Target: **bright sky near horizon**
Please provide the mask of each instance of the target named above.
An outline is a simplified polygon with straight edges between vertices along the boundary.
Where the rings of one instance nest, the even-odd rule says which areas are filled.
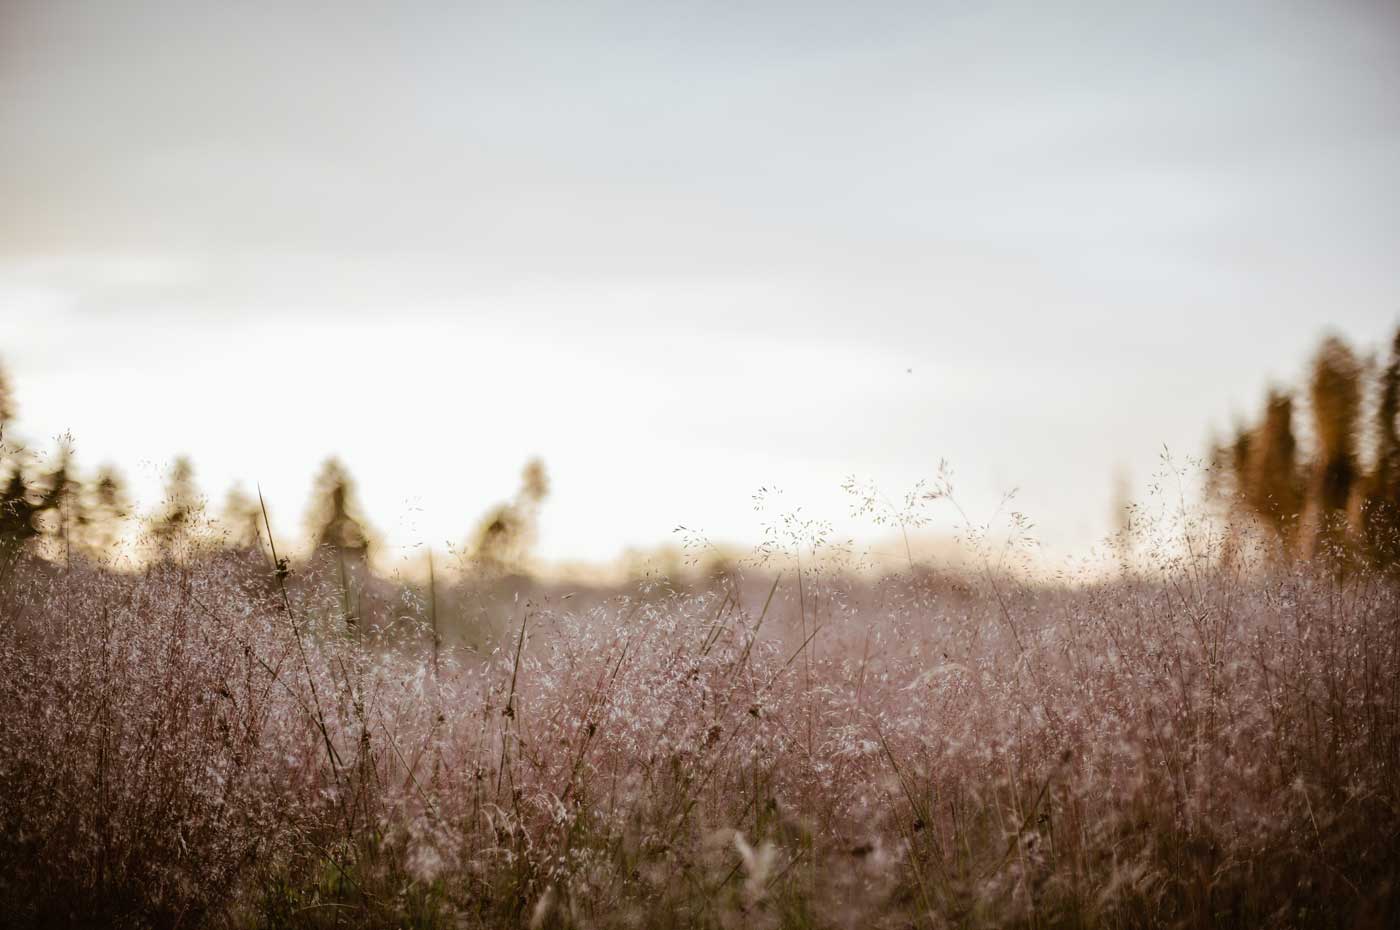
[[[118,463],[150,503],[169,458],[188,452],[215,504],[232,481],[261,482],[291,531],[321,458],[337,453],[359,480],[369,513],[396,546],[461,539],[489,504],[512,495],[525,460],[542,456],[552,476],[540,547],[547,559],[607,560],[623,547],[668,541],[678,523],[739,543],[759,536],[750,496],[762,485],[853,533],[841,479],[869,475],[896,496],[947,457],[975,515],[1013,486],[1048,546],[1074,550],[1106,532],[1114,471],[1145,485],[1162,447],[1200,455],[1209,432],[1255,410],[1270,380],[1295,381],[1320,333],[1331,327],[1367,347],[1384,343],[1400,317],[1400,5],[1382,0],[1235,3],[421,2],[0,1],[0,356],[15,381],[27,436],[76,435],[80,461]]]

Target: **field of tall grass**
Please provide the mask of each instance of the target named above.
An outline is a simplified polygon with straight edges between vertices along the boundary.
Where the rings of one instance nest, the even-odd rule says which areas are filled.
[[[879,577],[832,568],[810,528],[789,524],[754,558],[684,582],[661,579],[606,591],[459,578],[432,588],[367,576],[350,592],[343,572],[309,566],[284,578],[256,551],[200,550],[123,571],[93,560],[12,559],[0,583],[0,918],[4,927],[639,927],[1395,927],[1400,909],[1400,587],[1364,569],[1266,559],[1185,513],[1145,527],[1134,556],[1116,572],[1035,576],[974,533],[974,557],[956,573],[915,563]],[[475,639],[442,635],[441,615],[475,602]]]

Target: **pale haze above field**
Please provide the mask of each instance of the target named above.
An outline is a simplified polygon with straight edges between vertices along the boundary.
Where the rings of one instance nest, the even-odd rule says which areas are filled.
[[[605,560],[628,546],[667,542],[678,524],[744,544],[760,534],[751,494],[778,485],[786,503],[872,539],[879,533],[848,519],[842,478],[869,475],[895,495],[948,458],[973,516],[1014,486],[1047,547],[1069,552],[1107,533],[1114,474],[1124,469],[1142,491],[1165,444],[1184,458],[1257,408],[1270,380],[1295,382],[1324,328],[1377,347],[1400,319],[1400,6],[1383,0],[1318,3],[276,3],[0,1],[0,352],[18,391],[21,432],[35,442],[71,430],[83,465],[119,464],[149,505],[170,457],[189,452],[215,506],[235,479],[263,484],[283,532],[296,531],[315,468],[335,452],[358,478],[370,517],[397,547],[461,540],[490,504],[513,494],[521,465],[539,455],[553,478],[539,549],[548,560]]]

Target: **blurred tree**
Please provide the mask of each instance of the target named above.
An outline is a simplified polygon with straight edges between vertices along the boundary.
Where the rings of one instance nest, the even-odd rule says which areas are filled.
[[[1262,424],[1237,447],[1237,459],[1243,467],[1242,484],[1244,501],[1248,508],[1268,525],[1290,550],[1296,537],[1299,515],[1303,507],[1303,480],[1298,461],[1298,445],[1293,432],[1293,402],[1291,397],[1277,390],[1271,390],[1268,395]]]
[[[1389,360],[1370,387],[1371,363],[1364,364],[1341,338],[1329,335],[1322,342],[1311,364],[1308,397],[1312,431],[1305,465],[1292,429],[1292,399],[1282,391],[1270,390],[1263,420],[1256,428],[1239,430],[1229,447],[1217,446],[1212,457],[1217,470],[1233,477],[1229,484],[1214,478],[1210,492],[1229,498],[1230,506],[1257,517],[1283,543],[1282,552],[1309,558],[1366,557],[1374,564],[1400,571],[1400,393],[1400,329],[1393,336]],[[1362,414],[1367,409],[1371,435],[1363,457]]]
[[[66,483],[66,473],[60,473],[29,480],[19,462],[9,462],[7,478],[0,493],[0,557],[7,561],[17,555],[24,546],[41,535],[42,529],[38,518],[59,505]]]
[[[307,521],[313,543],[311,558],[312,570],[330,564],[338,575],[346,625],[352,630],[358,627],[361,613],[361,600],[369,575],[368,563],[372,542],[358,503],[353,482],[343,464],[333,457],[325,462],[315,481]]]
[[[1325,339],[1314,360],[1309,389],[1315,449],[1309,480],[1302,541],[1304,554],[1311,557],[1325,552],[1340,553],[1345,545],[1346,515],[1353,491],[1361,475],[1357,451],[1357,430],[1361,400],[1361,367],[1351,349],[1338,337],[1330,336]]]
[[[84,511],[85,517],[79,536],[83,550],[92,557],[100,559],[109,557],[113,554],[122,535],[125,522],[130,517],[131,507],[122,479],[114,467],[108,465],[102,467],[84,489],[83,495],[86,500]]]
[[[528,462],[523,471],[521,486],[514,500],[495,506],[481,521],[467,547],[470,559],[480,569],[497,573],[523,570],[536,538],[539,508],[549,492],[548,478],[543,463],[536,459]]]
[[[8,441],[7,428],[15,417],[16,406],[13,392],[4,366],[0,363],[0,477],[0,531],[0,571],[31,542],[42,535],[44,515],[58,506],[69,483],[66,447],[61,447],[58,465],[47,474],[37,472],[32,454],[22,446]]]
[[[15,418],[16,412],[14,397],[6,370],[2,362],[0,362],[0,436],[3,436],[5,426]]]
[[[245,493],[241,486],[235,484],[229,491],[226,497],[220,521],[225,533],[225,539],[228,546],[235,551],[262,551],[262,511],[258,502]]]
[[[330,548],[349,555],[367,557],[372,542],[358,503],[353,481],[343,464],[337,458],[329,458],[324,464],[314,483],[312,500],[308,509],[307,522],[315,550]]]
[[[61,437],[57,460],[53,468],[41,479],[45,495],[52,500],[52,505],[40,516],[41,530],[49,540],[48,553],[61,557],[65,564],[71,563],[75,545],[80,546],[81,533],[89,518],[82,490],[74,465],[74,450],[71,436]]]
[[[1121,569],[1128,570],[1131,565],[1135,544],[1134,506],[1131,489],[1131,479],[1127,468],[1120,465],[1115,471],[1112,488],[1110,506],[1111,546]]]
[[[1372,473],[1358,484],[1351,503],[1351,518],[1362,544],[1374,562],[1394,568],[1400,568],[1400,437],[1397,433],[1397,418],[1400,414],[1400,329],[1393,340],[1388,364],[1381,374],[1375,408],[1374,435],[1375,462]]]
[[[1209,453],[1204,489],[1206,498],[1222,505],[1227,517],[1221,559],[1223,564],[1233,564],[1239,555],[1245,523],[1237,518],[1247,511],[1243,496],[1243,481],[1249,449],[1249,429],[1237,424],[1229,441],[1212,440],[1208,443]]]
[[[153,517],[150,530],[158,559],[167,560],[184,554],[193,541],[198,520],[204,509],[203,501],[195,482],[193,465],[187,456],[179,456],[173,464],[164,489],[162,504]]]

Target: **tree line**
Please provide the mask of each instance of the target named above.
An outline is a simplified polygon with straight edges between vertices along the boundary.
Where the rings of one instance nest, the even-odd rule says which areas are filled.
[[[1397,416],[1400,412],[1400,334],[1398,330],[1385,359],[1361,356],[1338,335],[1325,336],[1313,355],[1302,389],[1270,388],[1257,420],[1239,425],[1229,440],[1213,447],[1212,492],[1227,508],[1237,527],[1252,527],[1279,559],[1331,559],[1341,566],[1360,563],[1400,572],[1400,436],[1397,432]],[[1306,419],[1297,417],[1298,407],[1305,407]]]
[[[1314,353],[1302,389],[1269,388],[1258,419],[1238,425],[1227,442],[1212,444],[1209,492],[1224,507],[1242,545],[1246,532],[1265,541],[1276,558],[1331,559],[1341,564],[1362,563],[1400,573],[1400,334],[1397,330],[1386,358],[1362,357],[1338,335],[1326,336]],[[10,435],[17,413],[13,389],[0,365],[0,560],[8,561],[27,551],[66,561],[80,556],[104,561],[123,539],[138,538],[144,560],[174,560],[201,546],[271,554],[267,517],[261,501],[233,487],[217,519],[208,513],[189,458],[178,458],[170,469],[159,506],[144,515],[136,513],[121,475],[108,465],[85,477],[76,470],[71,442],[64,440],[49,463]],[[340,565],[365,566],[378,541],[358,501],[355,483],[344,464],[330,457],[315,479],[305,521],[312,553],[334,552]],[[533,543],[539,509],[549,490],[544,467],[536,461],[527,464],[517,496],[491,509],[465,541],[461,551],[476,568],[511,571],[524,566]]]
[[[236,485],[229,491],[219,515],[212,514],[197,483],[191,458],[179,456],[169,469],[158,506],[144,514],[138,513],[120,471],[107,464],[84,476],[76,466],[71,438],[61,437],[56,455],[45,457],[14,437],[17,405],[10,378],[0,364],[0,568],[27,554],[62,562],[81,557],[107,563],[123,541],[133,543],[129,553],[139,562],[179,560],[207,550],[227,550],[270,558],[275,548],[263,500]],[[345,464],[333,456],[324,462],[315,478],[305,517],[310,561],[327,554],[344,570],[362,573],[380,542],[361,507],[355,482]],[[534,539],[539,508],[549,491],[543,463],[532,461],[525,467],[517,496],[490,509],[463,543],[461,553],[473,568],[496,572],[520,570],[526,564]]]

